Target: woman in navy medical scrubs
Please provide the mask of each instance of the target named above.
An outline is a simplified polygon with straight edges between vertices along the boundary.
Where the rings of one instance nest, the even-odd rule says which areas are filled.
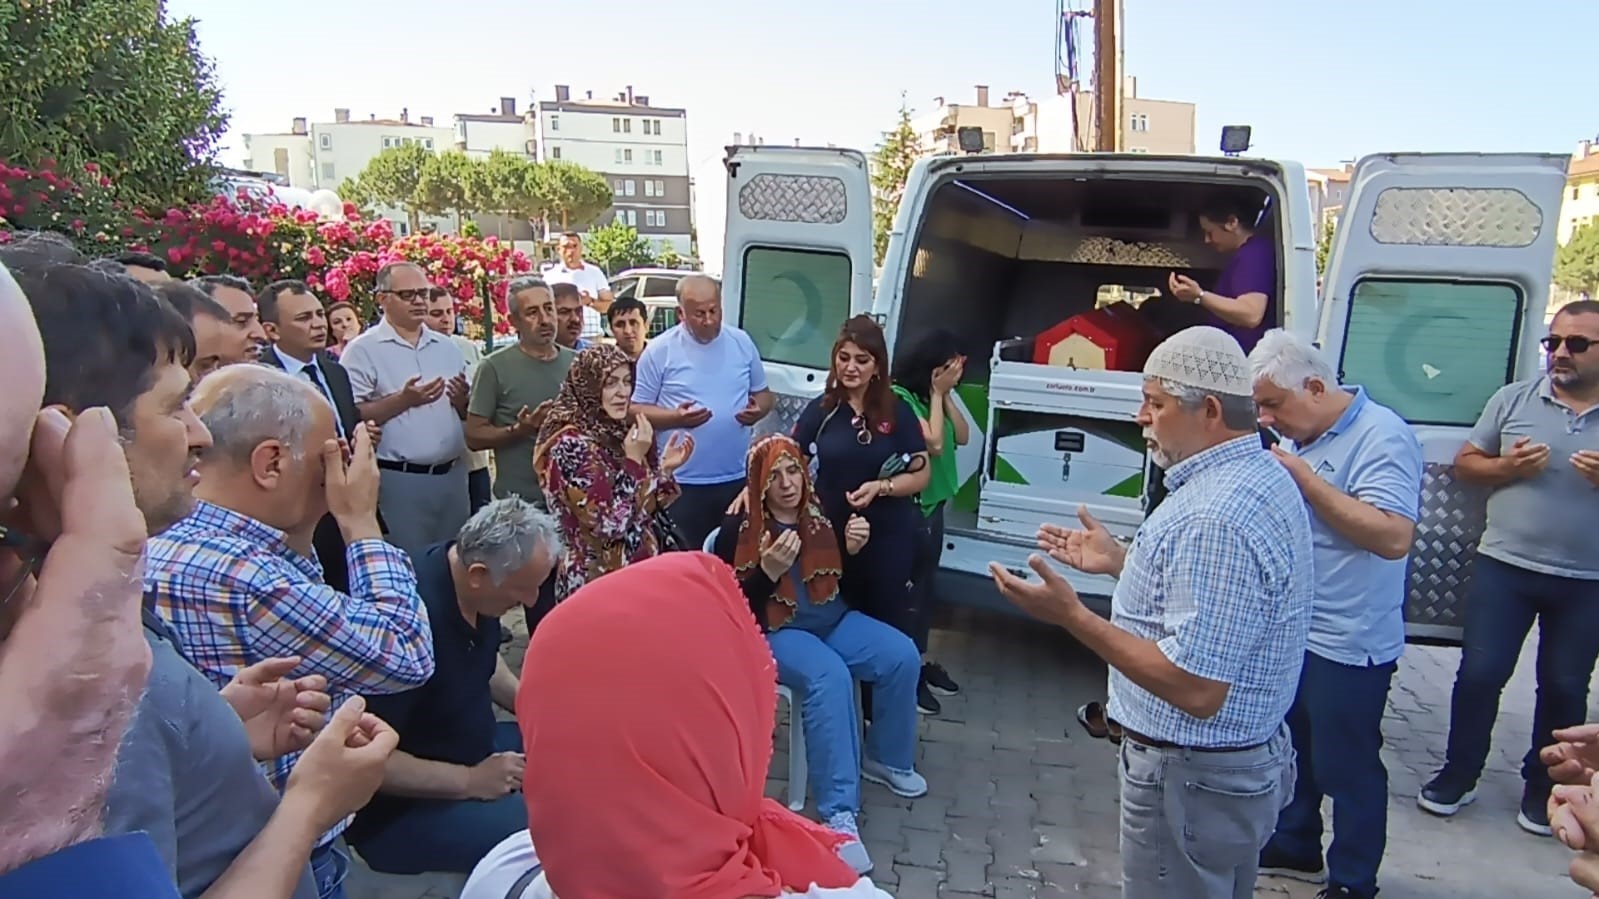
[[[840,546],[844,544],[843,528],[854,513],[867,519],[871,536],[861,553],[845,557],[841,593],[854,607],[910,635],[915,628],[910,591],[914,545],[921,515],[915,497],[927,485],[930,475],[925,441],[915,412],[891,391],[886,345],[881,327],[867,315],[859,315],[846,321],[834,346],[826,391],[804,409],[792,434],[815,468],[814,484],[824,512],[836,529]]]

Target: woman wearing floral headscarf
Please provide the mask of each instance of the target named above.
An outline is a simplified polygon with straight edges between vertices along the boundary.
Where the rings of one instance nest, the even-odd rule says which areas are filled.
[[[556,572],[555,595],[559,601],[601,575],[659,554],[659,544],[654,521],[655,513],[676,498],[678,489],[671,476],[692,454],[692,439],[683,434],[672,438],[658,458],[651,426],[642,416],[628,418],[635,363],[614,345],[597,345],[578,354],[540,430],[532,462],[542,484],[550,510],[558,516],[567,550]]]
[[[916,695],[921,659],[913,640],[891,626],[847,607],[838,597],[843,558],[835,529],[818,506],[799,444],[787,436],[773,434],[754,443],[747,456],[747,476],[752,500],[747,511],[726,517],[714,545],[717,555],[731,564],[775,657],[779,682],[802,696],[804,738],[819,815],[831,828],[852,838],[839,853],[864,875],[873,865],[858,835],[857,820],[861,777],[898,782],[925,793],[926,783],[914,770],[916,735]],[[866,737],[863,757],[855,701],[854,679],[873,684],[876,711]],[[872,535],[865,517],[852,514],[843,526],[844,551],[852,556],[860,552]],[[805,784],[790,784],[790,790],[805,790]]]

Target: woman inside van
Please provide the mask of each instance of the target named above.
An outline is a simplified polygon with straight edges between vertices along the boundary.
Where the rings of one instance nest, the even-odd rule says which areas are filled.
[[[916,496],[928,487],[931,476],[926,441],[914,411],[890,387],[886,344],[882,328],[867,314],[847,319],[833,347],[826,390],[802,410],[792,434],[815,468],[814,486],[824,514],[838,530],[853,515],[860,515],[869,523],[871,539],[861,552],[844,560],[842,592],[858,609],[914,638],[917,624],[910,587],[913,558],[922,517]],[[864,711],[871,715],[870,689],[863,690]]]
[[[953,391],[962,378],[966,359],[956,334],[939,328],[916,343],[895,372],[893,390],[916,414],[928,450],[930,475],[929,484],[917,495],[921,516],[918,525],[912,575],[912,637],[924,659],[917,695],[918,709],[926,714],[938,714],[942,708],[935,694],[958,695],[959,686],[941,665],[926,658],[935,597],[934,586],[944,544],[944,505],[957,494],[960,485],[956,463],[956,449],[969,441],[970,429]]]
[[[717,533],[713,549],[733,570],[776,659],[778,681],[801,696],[803,735],[819,816],[833,830],[852,838],[838,851],[861,874],[869,873],[873,864],[859,838],[857,822],[861,776],[885,784],[904,797],[925,794],[926,781],[914,771],[917,720],[913,707],[920,667],[918,651],[909,637],[884,623],[847,607],[839,598],[839,577],[847,558],[859,554],[873,536],[865,518],[851,513],[840,535],[815,502],[801,447],[787,436],[774,434],[755,442],[747,456],[747,476],[752,495],[747,512],[728,515]],[[878,711],[866,736],[863,754],[856,710],[854,680],[872,684]],[[790,791],[806,789],[804,784],[789,784]]]
[[[1169,290],[1177,300],[1201,306],[1210,315],[1213,324],[1233,335],[1247,355],[1264,333],[1276,326],[1277,273],[1277,254],[1268,235],[1256,230],[1262,219],[1262,197],[1257,191],[1221,191],[1209,197],[1199,211],[1198,220],[1206,244],[1230,257],[1213,288],[1206,290],[1190,277],[1174,272],[1169,275]]]

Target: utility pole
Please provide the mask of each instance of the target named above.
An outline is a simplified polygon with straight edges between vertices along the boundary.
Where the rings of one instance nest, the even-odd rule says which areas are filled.
[[[1121,0],[1094,0],[1093,22],[1094,26],[1095,69],[1096,145],[1094,149],[1103,152],[1114,152],[1121,149],[1121,98],[1122,94],[1121,55],[1119,36]]]

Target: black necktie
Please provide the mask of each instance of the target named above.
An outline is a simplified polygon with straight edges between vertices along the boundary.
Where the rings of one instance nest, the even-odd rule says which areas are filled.
[[[302,372],[307,376],[321,393],[333,404],[331,395],[321,377],[315,362],[314,361],[302,367]],[[340,436],[348,437],[344,423],[340,419],[339,413],[335,404],[334,413],[335,423]]]

